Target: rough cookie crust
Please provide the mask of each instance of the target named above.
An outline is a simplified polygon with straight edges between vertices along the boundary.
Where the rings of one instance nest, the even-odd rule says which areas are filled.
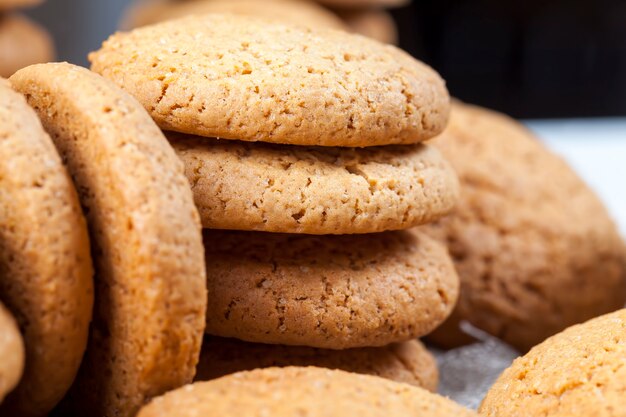
[[[343,234],[366,233],[404,229],[436,220],[451,211],[458,198],[459,188],[456,173],[436,149],[425,145],[393,146],[357,149],[348,148],[303,147],[199,138],[168,132],[168,138],[185,165],[185,172],[191,184],[204,227],[211,228],[311,234]]]
[[[162,129],[204,136],[299,145],[342,146],[366,146],[415,143],[431,138],[443,130],[448,119],[449,97],[444,82],[434,70],[397,48],[364,37],[333,30],[309,30],[290,25],[276,24],[245,16],[212,14],[203,16],[192,16],[112,35],[98,51],[90,54],[92,69],[124,88],[141,102]]]

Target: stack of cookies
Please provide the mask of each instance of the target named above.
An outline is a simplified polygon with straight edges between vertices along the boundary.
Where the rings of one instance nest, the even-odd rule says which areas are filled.
[[[420,143],[444,130],[451,103],[443,81],[433,70],[394,47],[339,31],[314,31],[240,16],[212,14],[185,18],[113,35],[90,59],[94,71],[113,81],[135,97],[163,130],[183,163],[203,225],[207,268],[208,303],[206,325],[209,367],[235,370],[273,365],[314,364],[379,374],[433,388],[432,378],[422,374],[425,369],[432,374],[432,360],[415,339],[434,330],[450,314],[458,295],[458,278],[445,247],[413,228],[449,213],[458,198],[458,181],[452,168],[436,149]],[[233,360],[219,350],[248,360]]]
[[[16,8],[33,6],[41,2],[41,0],[0,0],[0,77],[8,77],[19,69],[32,64],[51,61],[54,56],[54,46],[50,35],[45,29],[21,14],[12,12]]]
[[[267,0],[260,2],[256,0],[195,0],[191,1],[169,0],[136,0],[125,13],[120,26],[124,29],[130,29],[195,14],[218,13],[229,13],[259,17],[275,21],[301,25],[310,28],[332,28],[360,34],[386,43],[397,44],[397,29],[391,16],[386,12],[378,8],[371,1],[366,1],[363,9],[344,6],[360,6],[352,1],[335,1],[338,10],[333,11],[321,5],[308,0]],[[326,1],[330,7],[331,1]],[[379,3],[388,3],[383,0]],[[401,1],[395,3],[399,5]]]

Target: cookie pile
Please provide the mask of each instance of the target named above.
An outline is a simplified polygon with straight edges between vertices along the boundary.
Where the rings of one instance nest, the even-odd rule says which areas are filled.
[[[25,16],[11,11],[16,8],[33,6],[39,4],[43,0],[0,0],[0,77],[8,77],[19,69],[32,64],[51,61],[54,56],[54,47],[50,34],[43,28]]]
[[[308,0],[267,0],[260,2],[256,0],[195,0],[191,1],[171,0],[138,0],[130,6],[125,13],[120,26],[124,29],[130,29],[195,14],[218,13],[229,13],[259,17],[274,21],[295,24],[314,29],[321,28],[329,28],[358,33],[385,43],[397,44],[397,28],[391,16],[380,8],[388,3],[380,4],[367,1],[363,4],[350,1],[336,1],[338,9],[333,11],[321,5]],[[396,2],[395,6],[400,5],[404,2]]]
[[[433,70],[393,47],[337,31],[312,32],[291,26],[273,25],[248,17],[215,14],[172,21],[112,36],[99,51],[91,54],[92,69],[122,87],[138,99],[165,133],[182,161],[203,223],[209,297],[206,319],[207,334],[261,344],[283,345],[271,355],[245,354],[252,360],[236,364],[242,369],[277,364],[308,364],[336,363],[345,369],[359,369],[357,357],[367,355],[371,372],[392,377],[403,372],[380,370],[385,359],[401,349],[408,363],[424,363],[425,351],[414,339],[432,331],[447,317],[458,296],[458,279],[445,248],[412,227],[433,221],[449,212],[458,197],[458,183],[450,166],[434,148],[420,143],[444,129],[450,102],[443,82]],[[257,346],[229,341],[229,350],[264,351]],[[394,377],[418,383],[427,379],[412,365],[415,375]],[[379,353],[354,352],[346,354],[332,350],[377,348]],[[213,345],[227,342],[211,339]]]

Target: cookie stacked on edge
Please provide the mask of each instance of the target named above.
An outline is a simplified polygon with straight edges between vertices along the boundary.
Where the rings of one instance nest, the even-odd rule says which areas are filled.
[[[21,68],[32,64],[51,61],[55,55],[53,42],[51,36],[45,29],[21,14],[12,11],[17,8],[34,6],[42,2],[42,0],[0,0],[0,77],[8,77]]]
[[[458,296],[458,278],[444,246],[411,228],[436,220],[451,211],[458,197],[458,181],[452,169],[436,149],[420,143],[440,133],[447,123],[450,101],[443,81],[433,70],[394,47],[338,31],[315,31],[238,16],[214,14],[181,19],[114,35],[90,56],[92,69],[125,89],[139,100],[168,137],[184,164],[203,223],[209,293],[206,330],[210,335],[263,344],[297,346],[315,350],[293,356],[333,357],[337,350],[379,348],[382,358],[402,343],[411,356],[406,363],[418,363],[427,353],[413,340],[430,332],[448,316]],[[328,360],[352,371],[357,367],[350,354],[346,363],[340,359]],[[383,374],[379,367],[368,363],[369,373]],[[243,341],[230,350],[252,349]],[[227,342],[212,338],[211,344]]]

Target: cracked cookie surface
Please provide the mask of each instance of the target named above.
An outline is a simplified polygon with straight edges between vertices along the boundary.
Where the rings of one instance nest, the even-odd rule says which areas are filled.
[[[196,382],[158,398],[141,410],[137,417],[148,417],[237,416],[260,417],[264,416],[283,417],[297,416],[318,417],[343,417],[347,416],[378,417],[382,416],[395,417],[417,416],[424,417],[465,417],[478,416],[475,412],[466,409],[448,399],[417,387],[372,376],[311,367],[290,367],[286,368],[270,368],[238,373],[208,382]]]
[[[368,235],[316,236],[204,230],[209,294],[206,333],[262,343],[308,346],[333,349],[376,346],[413,339],[431,331],[447,317],[458,297],[458,278],[448,254],[442,245],[415,230],[390,232]]]
[[[74,181],[87,218],[94,257],[96,297],[87,350],[77,377],[61,406],[61,415],[131,417],[150,398],[189,382],[193,378],[203,335],[206,300],[206,282],[200,223],[189,186],[183,173],[183,166],[160,131],[139,103],[109,81],[83,68],[68,64],[42,64],[20,70],[10,78],[12,85],[26,96],[53,140]],[[79,297],[67,297],[65,303]]]
[[[506,116],[477,107],[456,103],[453,107],[450,125],[443,135],[430,143],[439,148],[458,173],[461,184],[461,200],[450,215],[423,229],[447,244],[461,280],[462,290],[458,305],[450,320],[429,337],[448,346],[461,343],[463,336],[458,326],[460,320],[465,320],[524,351],[568,326],[622,307],[626,301],[626,274],[624,245],[604,206],[594,193],[562,159],[552,153],[526,128]]]
[[[403,229],[430,222],[448,213],[457,201],[459,192],[456,174],[437,150],[427,145],[392,146],[368,148],[345,148],[303,147],[199,138],[175,133],[167,133],[168,139],[185,165],[185,172],[191,184],[204,227],[211,228],[292,233],[321,234],[343,234],[366,233]]]
[[[383,347],[335,350],[296,346],[272,345],[239,341],[235,339],[207,336],[205,338],[195,380],[200,381],[213,379],[237,372],[260,368],[298,366],[313,366],[332,369],[340,369],[345,371],[378,376],[388,379],[421,387],[433,392],[437,392],[438,378],[438,368],[434,357],[419,340],[391,344]]]
[[[6,80],[0,79],[0,298],[17,320],[25,343],[26,361],[23,375],[17,387],[9,394],[0,407],[0,415],[7,416],[41,417],[45,415],[60,401],[74,380],[86,348],[93,303],[93,275],[86,222],[81,209],[75,188],[50,137],[45,131],[35,112],[30,108],[22,95],[12,89]]]
[[[329,29],[310,30],[284,24],[274,24],[251,17],[219,14],[184,18],[113,35],[105,42],[100,50],[90,54],[92,69],[124,88],[141,102],[161,128],[203,136],[299,145],[344,146],[366,146],[416,143],[437,135],[446,125],[449,109],[449,97],[443,81],[435,71],[397,48],[364,37]]]
[[[548,339],[514,362],[499,378],[487,394],[479,409],[482,416],[489,417],[511,417],[534,416],[557,417],[582,416],[626,417],[626,406],[624,399],[626,392],[626,310],[620,310],[613,313],[593,319],[583,324],[574,326]]]

